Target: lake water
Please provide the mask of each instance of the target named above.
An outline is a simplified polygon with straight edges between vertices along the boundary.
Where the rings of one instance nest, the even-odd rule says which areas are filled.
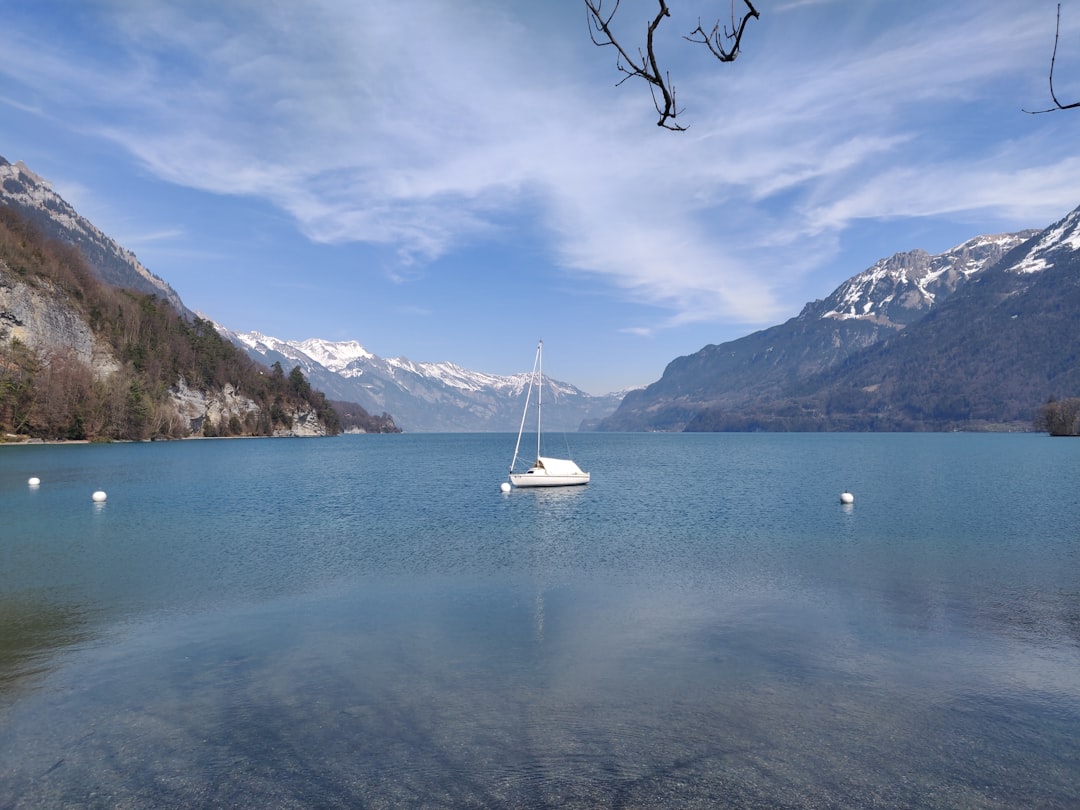
[[[1034,435],[571,434],[572,454],[593,477],[587,488],[501,492],[515,436],[446,434],[0,448],[0,808],[85,807],[788,807],[1074,808],[1080,806],[1080,442]]]

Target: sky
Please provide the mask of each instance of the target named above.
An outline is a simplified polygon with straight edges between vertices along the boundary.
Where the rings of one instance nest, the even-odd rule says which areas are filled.
[[[1027,114],[1051,106],[1048,81],[1058,3],[1045,0],[758,0],[735,63],[721,63],[681,36],[731,14],[730,3],[675,0],[658,38],[658,59],[674,83],[684,133],[661,129],[646,83],[619,74],[613,49],[594,46],[581,0],[349,0],[0,0],[0,156],[24,162],[85,216],[176,289],[188,307],[236,331],[256,331],[282,339],[356,340],[373,353],[509,375],[531,369],[537,339],[545,340],[545,371],[593,395],[653,383],[674,358],[781,323],[883,257],[919,248],[938,254],[976,235],[1047,226],[1080,205],[1080,110]],[[1063,0],[1054,89],[1063,105],[1080,100],[1080,0]],[[635,52],[658,5],[652,0],[623,0],[615,20],[617,36]]]

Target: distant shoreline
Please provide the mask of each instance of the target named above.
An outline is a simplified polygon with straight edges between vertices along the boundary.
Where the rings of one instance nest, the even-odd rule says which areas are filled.
[[[0,440],[0,448],[8,446],[43,446],[105,444],[140,443],[149,443],[183,441],[254,439],[311,438],[333,438],[326,436],[231,436],[219,437],[191,436],[179,438],[134,440],[112,439],[97,442],[85,439],[77,440],[50,440],[28,437],[18,437],[10,435]]]
[[[0,447],[11,446],[42,445],[83,444],[89,444],[91,440],[46,440],[38,438],[10,436],[10,435],[0,440]]]

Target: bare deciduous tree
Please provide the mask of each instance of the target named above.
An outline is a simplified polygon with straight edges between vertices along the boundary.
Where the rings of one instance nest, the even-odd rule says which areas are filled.
[[[619,8],[620,0],[615,0],[608,13],[603,10],[604,0],[585,0],[590,33],[593,43],[599,46],[613,46],[617,52],[617,69],[624,74],[618,85],[633,77],[644,79],[648,83],[659,118],[657,126],[681,132],[687,128],[675,120],[680,112],[676,102],[675,89],[670,74],[660,68],[655,45],[656,31],[664,20],[671,16],[666,0],[657,0],[658,6],[657,14],[647,25],[645,46],[637,48],[637,58],[617,39],[611,24]],[[699,17],[697,28],[682,38],[692,43],[703,44],[720,62],[731,62],[737,58],[746,26],[751,18],[760,18],[759,13],[750,0],[740,0],[747,7],[740,19],[736,14],[736,0],[732,0],[730,28],[718,22],[707,32]]]
[[[1037,110],[1033,111],[1023,110],[1030,114],[1039,114],[1051,112],[1058,110],[1064,110],[1080,108],[1080,101],[1075,102],[1068,104],[1062,104],[1058,99],[1055,93],[1053,85],[1053,76],[1056,59],[1060,30],[1060,12],[1061,8],[1060,3],[1057,6],[1057,19],[1055,31],[1055,37],[1050,66],[1049,77],[1049,88],[1051,97],[1055,106],[1042,110]]]
[[[1080,399],[1075,397],[1058,400],[1050,400],[1041,407],[1034,421],[1034,429],[1047,432],[1052,436],[1075,436],[1080,435]]]

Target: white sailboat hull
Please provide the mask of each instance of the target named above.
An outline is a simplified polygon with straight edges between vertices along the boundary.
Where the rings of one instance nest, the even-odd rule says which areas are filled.
[[[590,473],[582,472],[575,475],[554,475],[542,472],[536,472],[530,470],[524,473],[510,474],[510,481],[513,486],[521,488],[528,487],[556,487],[588,484],[590,479]]]
[[[585,473],[580,476],[573,477],[563,476],[531,476],[527,473],[512,474],[510,478],[512,485],[518,488],[535,487],[560,487],[589,484],[589,474]]]
[[[590,483],[590,474],[581,470],[573,460],[540,457],[530,469],[522,473],[510,473],[510,482],[517,487],[533,487],[570,486]]]

